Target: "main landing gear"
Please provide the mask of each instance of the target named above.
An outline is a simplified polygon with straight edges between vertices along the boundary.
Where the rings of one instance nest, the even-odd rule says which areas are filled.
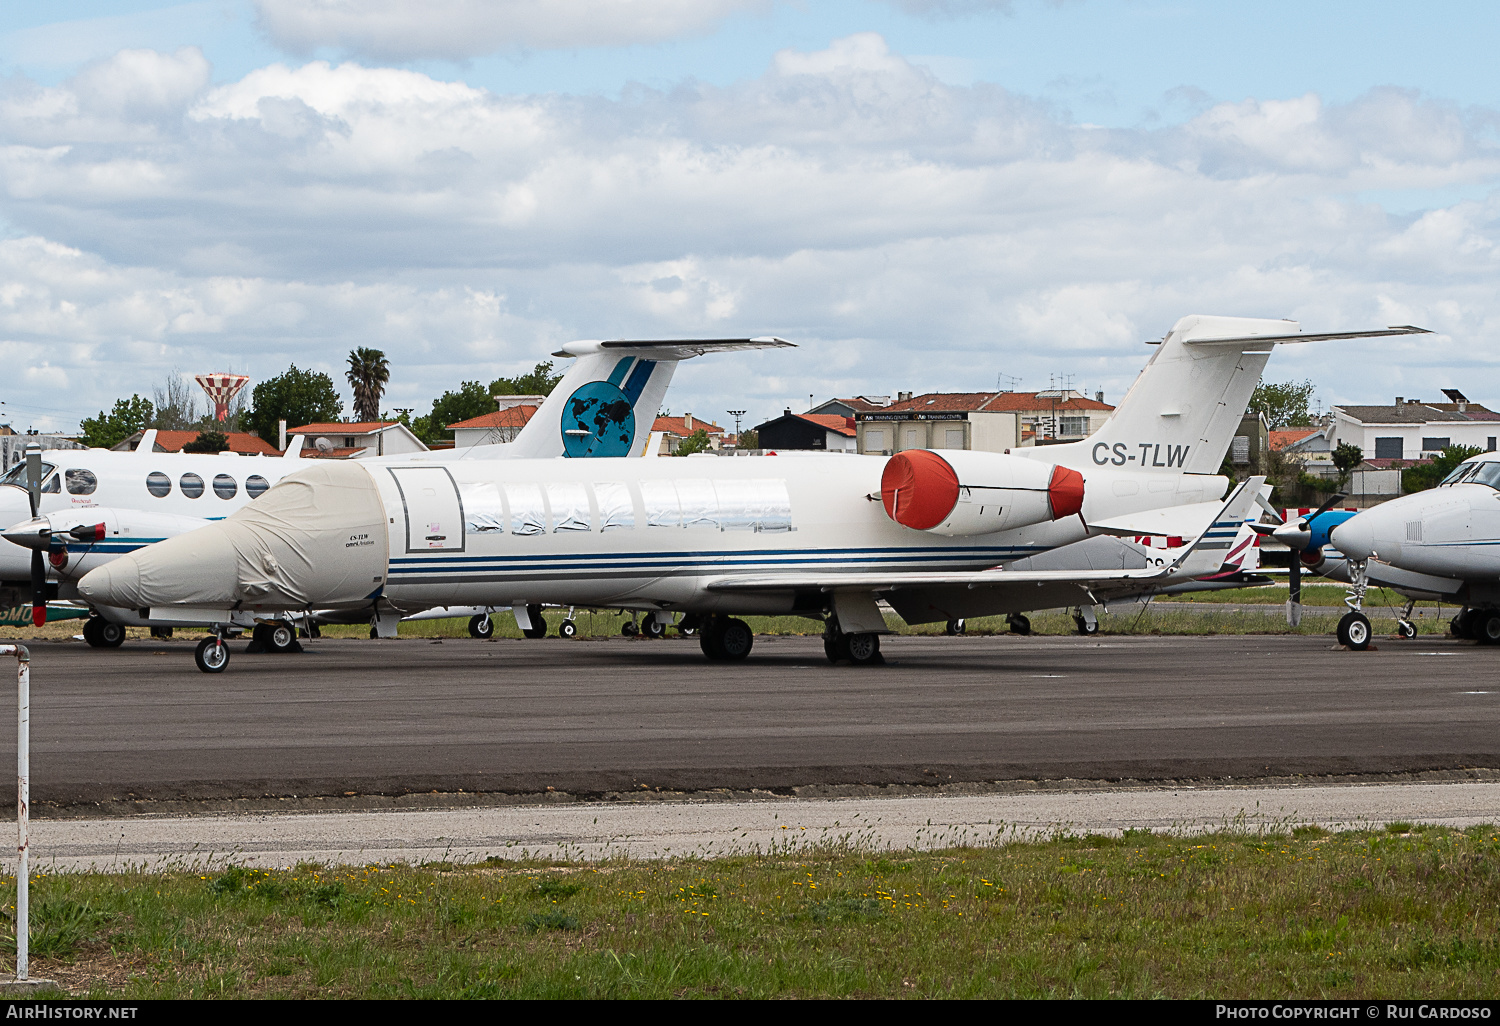
[[[1007,621],[1010,632],[1014,634],[1025,636],[1031,634],[1031,625],[1028,617],[1023,614],[1008,614]]]
[[[700,648],[709,659],[719,661],[739,661],[747,657],[753,646],[753,633],[744,620],[715,616],[704,619],[700,624]]]
[[[836,620],[831,618],[825,624],[825,631],[823,639],[825,654],[831,664],[846,661],[857,666],[876,665],[884,662],[880,649],[880,636],[875,633],[846,633],[841,630]]]
[[[87,644],[96,648],[116,648],[123,644],[127,634],[123,625],[106,620],[98,615],[89,617],[83,628],[83,637]]]
[[[1465,608],[1450,621],[1450,633],[1454,636],[1477,641],[1481,644],[1500,644],[1500,609]]]
[[[468,631],[471,637],[479,639],[488,639],[492,637],[494,632],[494,626],[488,613],[476,615],[470,618],[468,625]]]
[[[291,624],[285,621],[257,624],[252,631],[252,646],[259,645],[258,651],[276,654],[299,652],[303,650],[297,640],[297,632]]]

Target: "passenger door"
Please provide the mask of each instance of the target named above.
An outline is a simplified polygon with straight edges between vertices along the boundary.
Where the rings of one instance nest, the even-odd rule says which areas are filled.
[[[406,552],[460,552],[465,550],[465,536],[462,503],[455,483],[449,471],[441,467],[421,467],[399,468],[389,468],[402,499],[406,520]]]

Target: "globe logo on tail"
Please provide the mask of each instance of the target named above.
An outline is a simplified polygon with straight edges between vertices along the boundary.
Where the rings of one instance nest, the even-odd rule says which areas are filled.
[[[561,424],[565,455],[569,457],[621,457],[629,454],[635,434],[635,421],[631,401],[619,387],[607,381],[593,381],[585,384],[572,393],[564,407]]]

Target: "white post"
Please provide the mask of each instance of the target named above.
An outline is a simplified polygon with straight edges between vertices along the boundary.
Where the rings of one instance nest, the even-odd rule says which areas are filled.
[[[20,645],[0,645],[0,655],[15,655],[18,660],[18,733],[17,742],[18,764],[18,846],[16,920],[16,981],[22,983],[29,981],[29,655],[27,647]]]

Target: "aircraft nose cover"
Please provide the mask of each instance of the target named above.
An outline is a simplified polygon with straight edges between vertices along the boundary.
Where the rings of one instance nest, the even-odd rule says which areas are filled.
[[[1058,519],[1080,513],[1084,496],[1084,479],[1081,473],[1075,470],[1058,465],[1053,472],[1049,484],[1048,493],[1053,519]]]
[[[293,609],[358,602],[382,587],[387,567],[388,547],[386,517],[378,491],[366,468],[350,463],[319,461],[317,465],[298,471],[223,521],[159,542],[93,570],[79,582],[80,593],[93,604],[132,608],[180,605],[222,608],[241,604],[248,608]]]
[[[959,495],[959,480],[953,468],[934,451],[914,449],[895,454],[887,462],[882,474],[881,495],[885,510],[891,518],[904,526],[919,530],[929,530],[944,522],[957,503]]]

